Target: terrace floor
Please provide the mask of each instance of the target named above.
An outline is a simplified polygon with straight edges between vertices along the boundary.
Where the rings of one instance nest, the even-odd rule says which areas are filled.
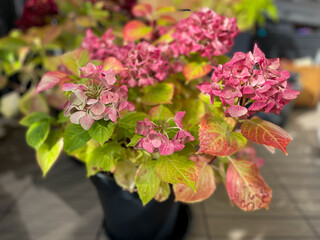
[[[320,128],[320,113],[315,110],[293,110],[285,129],[293,136],[294,140],[288,147],[288,157],[278,150],[274,156],[263,149],[259,149],[260,156],[264,157],[266,164],[261,170],[266,181],[273,190],[273,199],[269,210],[262,210],[251,213],[245,213],[231,205],[223,185],[218,185],[216,192],[211,198],[201,203],[192,205],[193,221],[187,240],[207,240],[211,239],[232,240],[252,239],[257,240],[311,240],[320,239],[320,144],[319,140]],[[16,128],[4,139],[0,140],[0,240],[107,240],[101,229],[102,213],[94,187],[86,177],[84,166],[63,156],[44,180],[36,163],[34,151],[26,145],[24,138],[25,128]]]

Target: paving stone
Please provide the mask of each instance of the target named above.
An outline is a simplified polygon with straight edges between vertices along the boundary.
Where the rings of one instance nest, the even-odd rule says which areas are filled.
[[[268,237],[272,239],[283,237],[290,238],[296,237],[301,239],[305,239],[306,237],[315,238],[315,237],[310,228],[304,220],[303,218],[295,219],[252,219],[245,216],[238,218],[234,218],[233,220],[227,219],[209,218],[210,229],[210,233],[213,240],[216,236],[219,237],[224,237],[227,239],[264,239]]]

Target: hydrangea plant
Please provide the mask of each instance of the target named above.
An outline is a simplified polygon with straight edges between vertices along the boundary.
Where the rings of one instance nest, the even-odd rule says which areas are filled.
[[[222,55],[229,51],[238,32],[236,20],[220,16],[213,11],[206,8],[191,13],[188,18],[178,21],[165,13],[174,10],[173,6],[153,10],[149,4],[140,4],[133,7],[132,13],[138,18],[127,23],[123,30],[123,38],[115,37],[110,28],[99,38],[89,28],[81,48],[66,54],[61,58],[69,61],[62,61],[58,69],[44,74],[36,89],[37,92],[47,91],[57,85],[68,99],[63,112],[56,119],[44,113],[34,113],[21,120],[21,124],[29,127],[26,136],[28,144],[36,149],[38,162],[45,176],[56,161],[62,149],[86,164],[88,177],[100,172],[112,175],[117,183],[124,189],[132,192],[137,191],[144,205],[153,199],[163,201],[167,199],[172,187],[176,200],[190,203],[204,200],[214,193],[217,181],[222,181],[225,185],[230,199],[240,208],[246,211],[268,208],[272,195],[272,191],[259,173],[263,160],[257,157],[252,142],[264,145],[272,152],[276,147],[287,154],[286,147],[292,139],[289,134],[279,127],[254,116],[255,112],[279,113],[285,104],[296,98],[298,92],[287,88],[288,72],[280,70],[279,59],[267,59],[257,45],[251,53],[236,53],[231,60]]]

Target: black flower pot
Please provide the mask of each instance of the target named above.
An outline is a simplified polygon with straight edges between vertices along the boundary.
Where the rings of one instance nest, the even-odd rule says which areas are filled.
[[[111,176],[107,176],[101,173],[100,173],[90,178],[97,190],[104,212],[104,223],[103,223],[106,233],[111,240],[157,240],[182,239],[189,225],[190,215],[190,211],[186,210],[186,206],[181,207],[181,204],[174,202],[174,197],[172,193],[166,201],[160,203],[154,200],[150,201],[146,206],[143,206],[136,192],[132,194],[123,190],[119,187]],[[179,227],[180,229],[180,233],[175,233]],[[185,222],[183,226],[181,228],[181,222]],[[181,217],[185,220],[180,221]],[[180,226],[177,226],[178,221]]]

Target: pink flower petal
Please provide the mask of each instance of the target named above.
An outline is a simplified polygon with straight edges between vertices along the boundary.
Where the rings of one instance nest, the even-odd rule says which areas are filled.
[[[185,114],[185,111],[179,111],[179,113],[178,111],[174,117],[174,121],[177,125],[179,128],[183,129],[182,120]]]
[[[101,115],[103,112],[104,114],[104,112],[106,108],[104,104],[99,101],[100,102],[98,102],[94,104],[90,107],[90,112],[91,110],[93,114],[97,115]]]
[[[78,111],[76,112],[72,114],[71,113],[70,119],[71,123],[78,124],[80,123],[80,119],[85,115],[87,114],[83,111]]]
[[[228,108],[228,113],[229,113],[231,117],[239,117],[244,116],[248,112],[247,108],[244,107],[239,105],[236,105]]]
[[[94,123],[94,119],[88,114],[87,114],[80,119],[80,124],[84,130],[89,130],[93,124]]]

